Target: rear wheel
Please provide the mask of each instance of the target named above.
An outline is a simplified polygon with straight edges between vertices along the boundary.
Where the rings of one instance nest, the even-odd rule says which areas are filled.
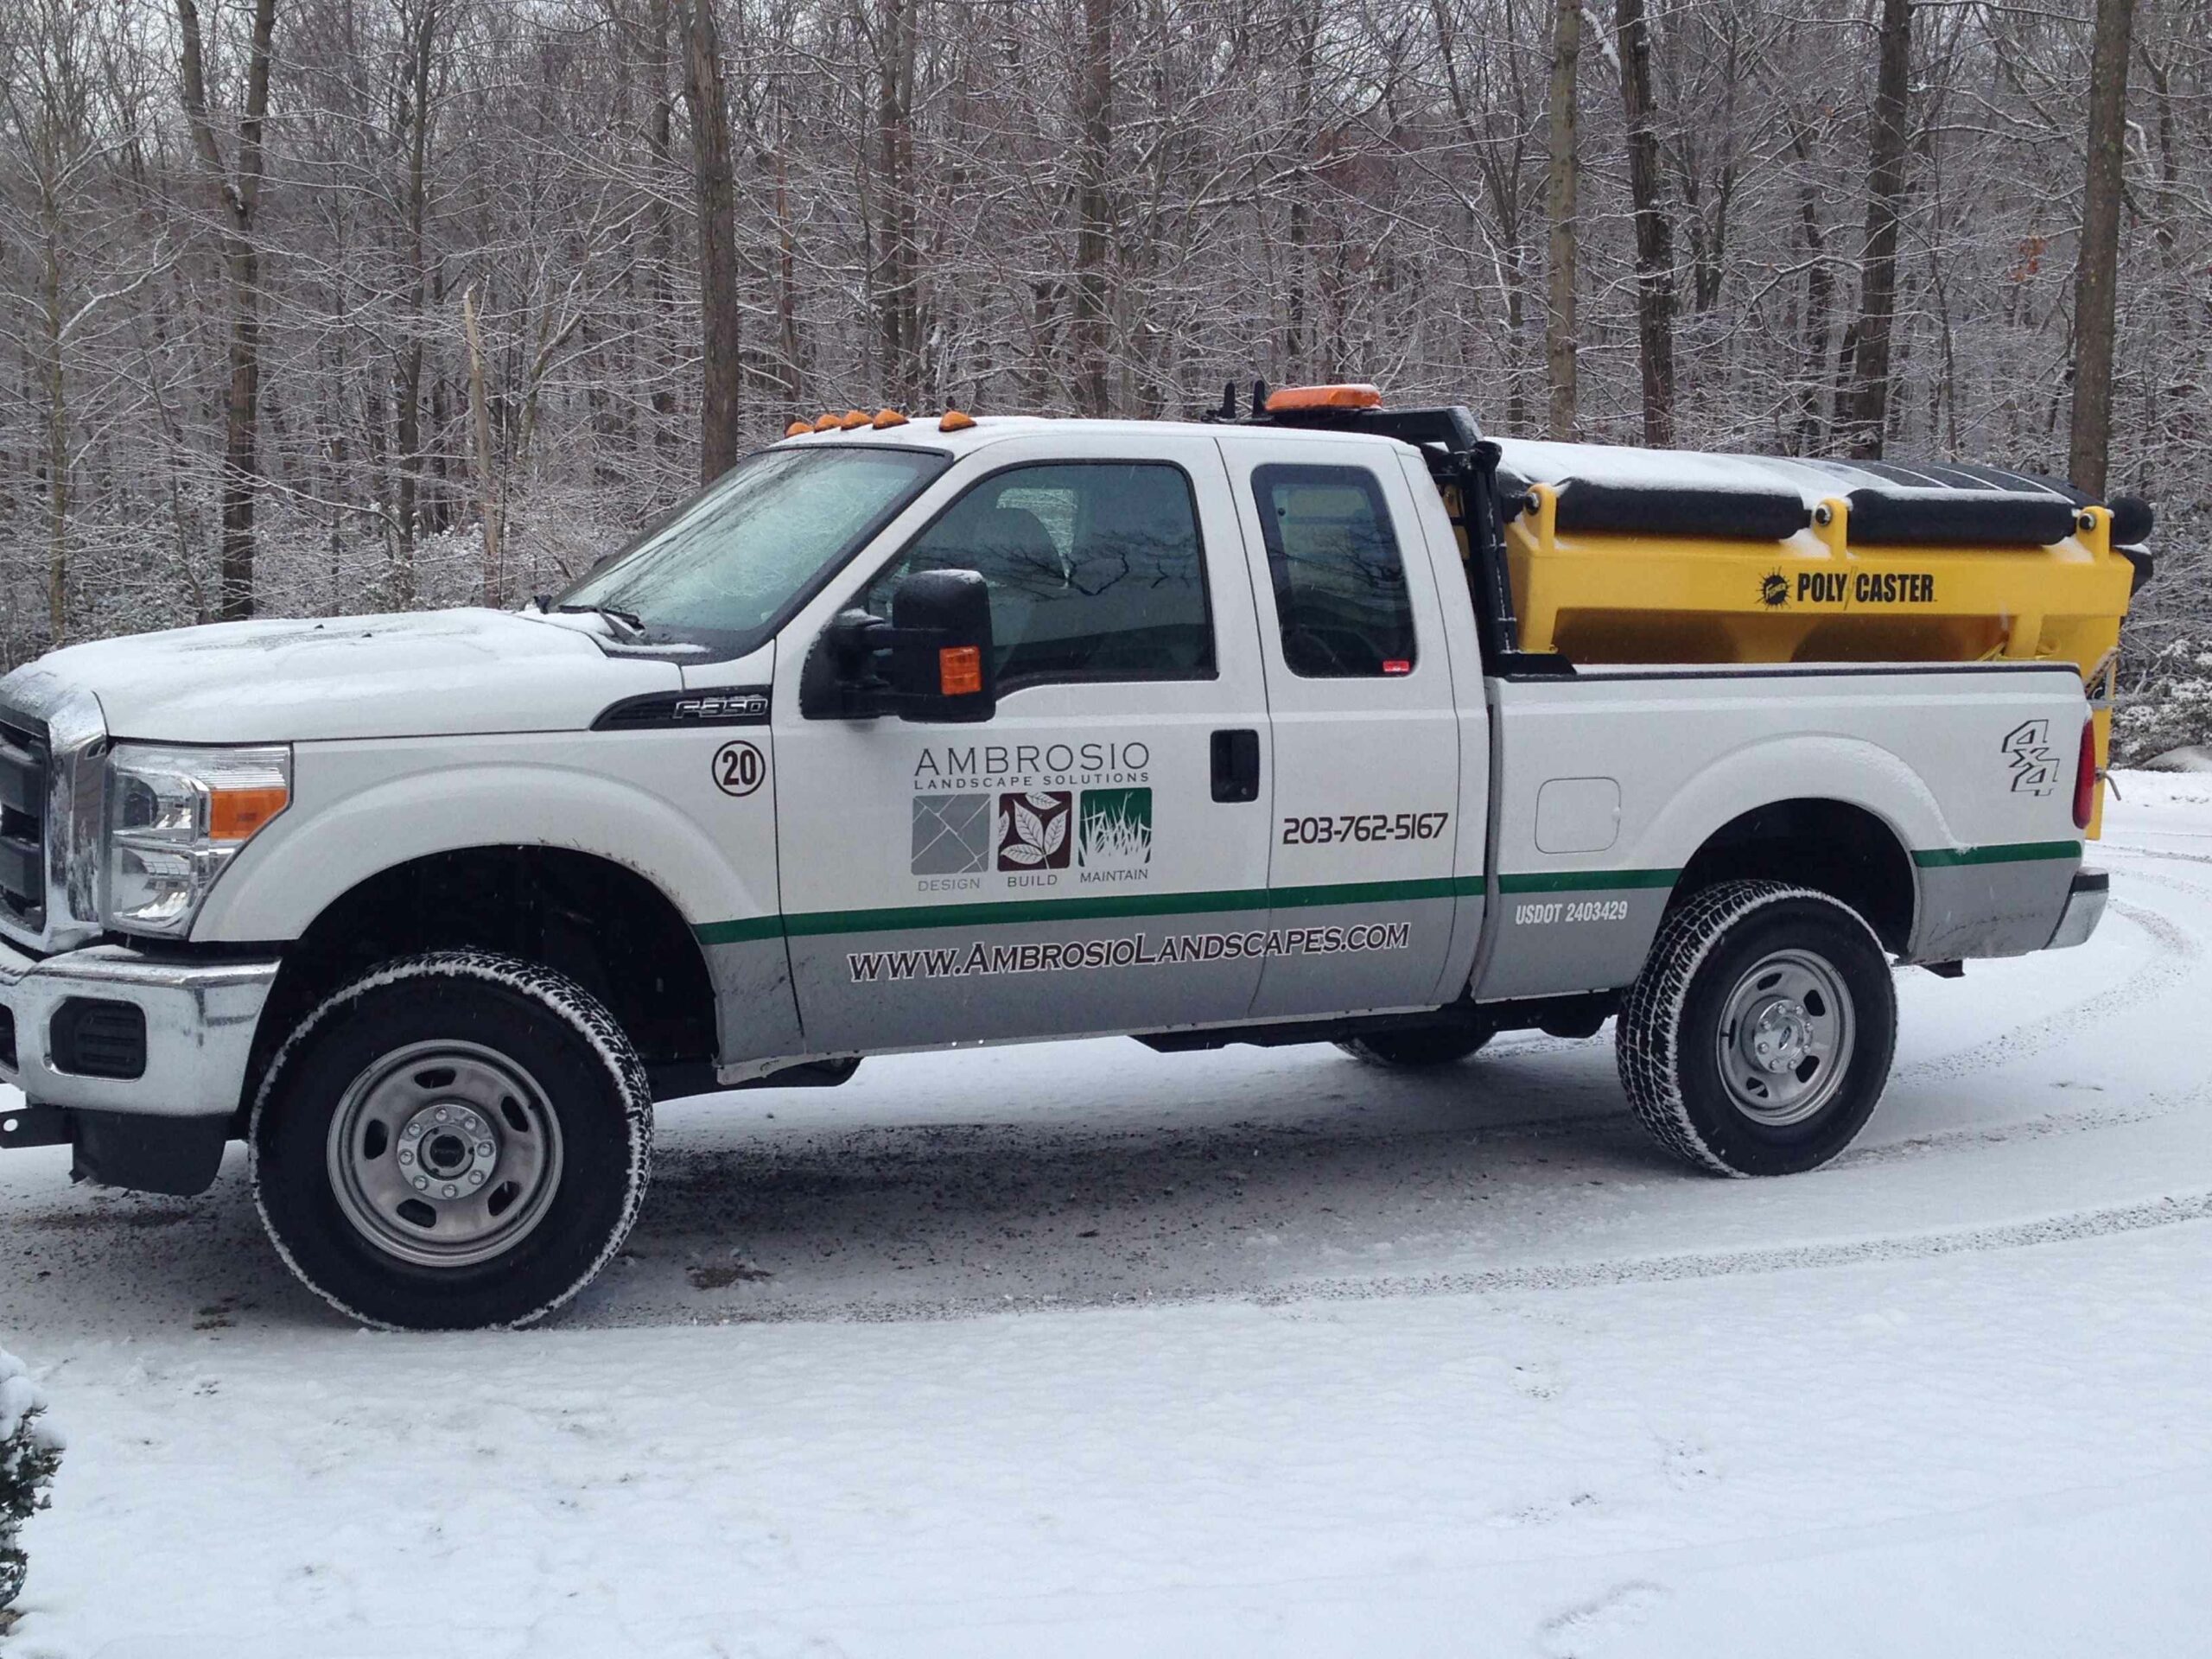
[[[1483,1047],[1493,1033],[1486,1029],[1452,1023],[1374,1033],[1339,1041],[1336,1046],[1364,1063],[1392,1070],[1420,1070],[1439,1068],[1467,1058]]]
[[[1643,973],[1624,998],[1616,1032],[1621,1081],[1641,1122],[1667,1148],[1701,1168],[1737,1176],[1797,1173],[1825,1164],[1850,1145],[1871,1115],[1886,1083],[1895,1042],[1895,995],[1888,961],[1871,928],[1855,911],[1828,895],[1770,881],[1725,881],[1693,895],[1664,922]]]
[[[257,1099],[251,1134],[256,1197],[271,1238],[296,1274],[343,1312],[371,1323],[420,1329],[519,1325],[543,1316],[587,1284],[626,1237],[645,1191],[650,1159],[652,1100],[639,1059],[606,1009],[572,981],[537,966],[485,952],[442,952],[388,964],[339,991],[308,1018],[278,1053]]]

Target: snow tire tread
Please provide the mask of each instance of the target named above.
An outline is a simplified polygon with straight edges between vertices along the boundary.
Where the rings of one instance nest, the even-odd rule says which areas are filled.
[[[1852,919],[1880,952],[1879,938],[1857,910],[1826,892],[1771,880],[1737,880],[1720,882],[1695,892],[1663,921],[1642,971],[1625,995],[1616,1022],[1616,1055],[1618,1075],[1637,1120],[1660,1145],[1692,1166],[1714,1174],[1747,1179],[1750,1173],[1730,1165],[1707,1141],[1693,1122],[1682,1093],[1680,1066],[1681,1017],[1694,980],[1708,957],[1738,925],[1772,904],[1810,899]]]
[[[567,1025],[600,1057],[621,1099],[629,1155],[623,1206],[618,1222],[587,1270],[538,1306],[491,1328],[519,1328],[539,1321],[567,1303],[596,1276],[626,1241],[645,1198],[652,1159],[653,1100],[645,1066],[621,1027],[604,1004],[568,976],[537,963],[490,951],[464,949],[429,951],[389,962],[346,983],[319,1004],[287,1037],[268,1066],[252,1107],[247,1134],[250,1184],[264,1228],[292,1274],[338,1312],[365,1325],[384,1329],[404,1328],[352,1306],[311,1278],[273,1225],[263,1192],[260,1169],[261,1122],[288,1065],[321,1027],[370,992],[416,979],[446,977],[490,982],[522,995]]]

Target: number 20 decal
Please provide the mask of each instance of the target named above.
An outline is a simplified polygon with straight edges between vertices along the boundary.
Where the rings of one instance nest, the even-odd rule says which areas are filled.
[[[753,793],[766,779],[767,764],[757,747],[747,741],[732,741],[721,746],[713,757],[712,775],[716,786],[728,796],[742,797]]]

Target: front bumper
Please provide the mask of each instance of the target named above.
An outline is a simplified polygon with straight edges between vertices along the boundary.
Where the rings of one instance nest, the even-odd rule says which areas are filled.
[[[2109,899],[2109,879],[2107,872],[2082,868],[2075,874],[2063,914],[2046,949],[2063,949],[2084,944],[2098,927]]]
[[[12,1021],[12,1054],[0,1043],[0,1077],[19,1085],[30,1103],[80,1110],[163,1117],[227,1117],[239,1106],[251,1045],[279,964],[273,959],[211,962],[160,957],[116,945],[97,945],[41,959],[0,943],[0,1005]],[[55,1017],[75,1001],[134,1005],[144,1017],[144,1061],[135,1076],[118,1077],[66,1070],[56,1063]]]

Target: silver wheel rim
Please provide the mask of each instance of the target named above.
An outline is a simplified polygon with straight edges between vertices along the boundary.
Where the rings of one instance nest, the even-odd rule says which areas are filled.
[[[420,1266],[462,1268],[510,1250],[540,1223],[560,1180],[563,1145],[557,1120],[536,1078],[509,1057],[458,1039],[410,1044],[378,1058],[346,1087],[332,1122],[327,1148],[327,1171],[341,1211],[358,1233],[387,1254]]]
[[[1848,1070],[1855,1041],[1854,1005],[1838,970],[1827,959],[1810,950],[1790,949],[1770,953],[1745,973],[1725,1001],[1716,1045],[1720,1078],[1732,1104],[1746,1116],[1766,1127],[1781,1128],[1801,1123],[1820,1112],[1836,1095]]]

